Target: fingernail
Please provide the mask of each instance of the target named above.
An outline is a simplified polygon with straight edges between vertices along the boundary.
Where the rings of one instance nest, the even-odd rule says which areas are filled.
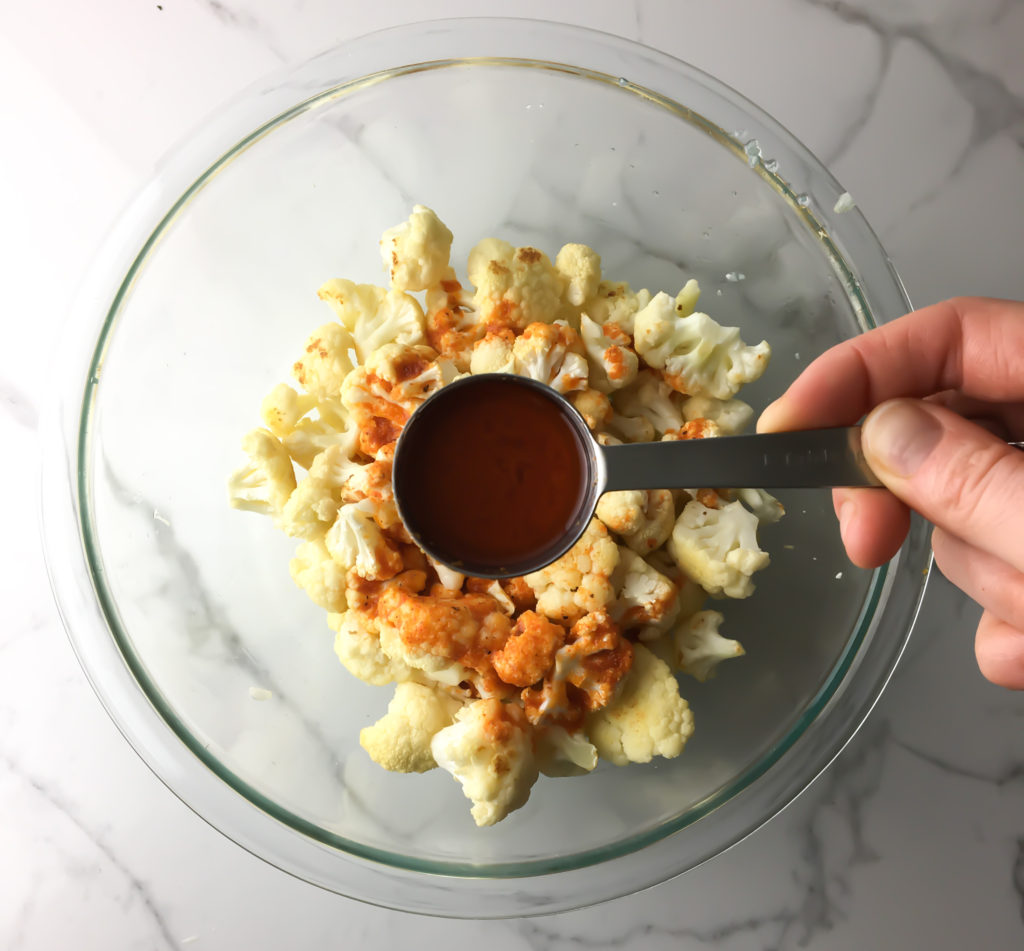
[[[918,470],[941,439],[943,432],[940,422],[913,400],[894,400],[877,407],[865,420],[862,433],[864,449],[870,460],[899,477],[909,478]]]

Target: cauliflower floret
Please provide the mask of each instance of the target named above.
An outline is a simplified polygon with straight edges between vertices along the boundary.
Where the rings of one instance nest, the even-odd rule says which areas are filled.
[[[756,536],[758,519],[737,501],[712,509],[695,500],[687,504],[677,520],[668,544],[670,552],[680,567],[711,595],[744,599],[754,592],[751,575],[770,564],[770,556],[759,548]]]
[[[282,443],[290,456],[301,467],[308,470],[319,453],[334,445],[342,445],[348,453],[357,444],[353,441],[358,435],[355,427],[350,426],[346,409],[340,403],[317,401],[318,418],[305,417],[299,420],[291,431],[282,438]]]
[[[351,355],[355,348],[355,343],[349,331],[339,323],[332,322],[323,325],[311,334],[306,343],[303,356],[293,365],[293,375],[306,391],[321,401],[329,402],[338,400],[343,382],[354,366]]]
[[[563,727],[554,724],[536,729],[534,733],[536,757],[542,774],[554,777],[579,776],[591,771],[596,767],[598,759],[597,750],[579,731],[570,732]]]
[[[591,367],[591,384],[594,388],[606,393],[625,387],[636,378],[639,364],[637,355],[627,342],[613,338],[598,324],[593,321],[585,312],[580,315],[580,332]],[[609,329],[615,326],[609,323]]]
[[[312,601],[325,610],[334,613],[345,612],[347,605],[345,570],[333,560],[322,539],[317,539],[300,544],[289,564],[290,575],[296,584],[305,591]]]
[[[737,496],[761,522],[772,523],[779,521],[786,512],[779,500],[762,489],[753,488],[735,490]]]
[[[721,613],[714,611],[700,611],[672,631],[673,666],[703,682],[713,675],[718,662],[744,655],[745,651],[740,642],[723,637],[718,630],[724,619]]]
[[[625,629],[661,624],[667,627],[678,612],[677,600],[678,590],[676,585],[631,549],[619,547],[619,564],[613,577],[618,595],[611,609],[612,618]]]
[[[585,388],[587,384],[589,369],[579,337],[563,320],[549,324],[537,322],[529,324],[515,340],[512,349],[516,374],[534,379],[550,386],[562,394]]]
[[[361,611],[349,610],[342,613],[333,613],[328,616],[328,624],[335,632],[334,651],[345,668],[358,679],[375,686],[380,686],[393,682],[402,682],[411,678],[412,672],[408,665],[387,655],[381,648],[379,638],[379,624],[373,616]]]
[[[490,329],[509,327],[519,332],[534,322],[550,323],[557,317],[561,308],[564,280],[544,253],[532,247],[515,248],[500,239],[489,238],[482,241],[470,252],[468,263],[469,280],[476,288],[472,301],[479,322]]]
[[[614,598],[614,589],[610,579],[618,563],[618,548],[599,519],[592,519],[584,533],[570,551],[548,566],[526,575],[525,580],[537,596],[537,612],[557,621],[568,624],[574,623],[587,613],[602,608]]]
[[[621,536],[639,530],[644,521],[644,509],[646,502],[646,492],[642,490],[621,490],[605,493],[599,498],[595,513],[608,529]]]
[[[427,289],[425,296],[427,316],[426,321],[427,342],[438,352],[455,361],[460,371],[469,371],[470,352],[475,343],[490,331],[497,332],[508,328],[497,322],[489,326],[479,322],[471,297],[462,287],[453,270],[449,268],[439,284]]]
[[[317,406],[317,398],[312,394],[307,393],[301,394],[284,382],[274,387],[261,403],[261,416],[267,428],[282,440],[293,432],[299,421]]]
[[[633,651],[631,642],[622,637],[620,627],[612,619],[608,611],[601,609],[585,615],[572,626],[565,645],[556,652],[553,667],[540,685],[523,689],[521,696],[527,718],[533,723],[558,723],[573,729],[578,727],[585,711],[598,709],[610,703],[632,663]]]
[[[473,345],[469,366],[470,372],[474,374],[489,373],[515,373],[516,361],[513,352],[514,334],[507,329],[494,333],[489,333]]]
[[[713,397],[700,395],[690,397],[683,402],[681,408],[684,417],[689,423],[701,419],[714,422],[722,435],[733,435],[741,433],[753,419],[753,409],[746,403],[738,399],[720,400]]]
[[[431,687],[412,682],[405,682],[397,684],[386,715],[371,726],[360,730],[360,744],[374,762],[393,772],[426,772],[437,765],[431,750],[431,743],[436,734],[451,725],[461,705],[458,700]]]
[[[642,416],[632,417],[614,411],[606,420],[604,426],[609,433],[624,442],[645,442],[654,440],[656,434],[654,427],[648,419]]]
[[[434,350],[426,346],[408,346],[401,344],[387,344],[374,351],[365,365],[357,368],[346,378],[341,393],[342,403],[351,414],[359,432],[359,446],[363,452],[373,455],[386,445],[395,441],[412,412],[432,393],[455,378],[458,370],[451,361],[438,357]]]
[[[341,489],[341,501],[346,502],[369,501],[373,519],[380,528],[393,534],[400,540],[411,542],[401,523],[394,498],[392,478],[395,442],[382,447],[375,455],[373,463],[359,465],[345,481]]]
[[[607,324],[613,324],[629,335],[633,335],[635,315],[651,301],[651,294],[644,289],[633,292],[626,282],[601,281],[594,295],[584,302],[583,309],[593,321],[608,330]]]
[[[636,643],[633,648],[633,665],[617,696],[609,706],[588,715],[584,729],[587,736],[596,748],[600,757],[620,766],[633,762],[648,763],[655,755],[673,759],[680,755],[694,728],[693,717],[686,700],[679,695],[679,685],[668,666],[644,646]]]
[[[473,802],[471,813],[478,827],[492,825],[526,803],[530,790],[538,777],[538,768],[533,751],[529,727],[519,708],[493,699],[482,699],[470,703],[457,712],[454,723],[436,734],[431,743],[431,752],[438,766],[452,774],[461,784],[465,795]]]
[[[629,417],[640,417],[646,419],[653,427],[657,433],[661,434],[681,428],[685,422],[680,408],[672,398],[674,390],[658,375],[648,369],[639,373],[630,386],[616,393],[613,397],[613,404],[618,412]]]
[[[383,534],[373,518],[373,504],[368,500],[344,504],[338,508],[336,519],[325,535],[324,542],[331,555],[339,564],[352,569],[366,580],[386,580],[401,572],[404,567],[401,554]]]
[[[425,318],[419,302],[409,294],[392,289],[382,299],[373,318],[361,320],[351,331],[360,361],[365,363],[385,345],[390,344],[412,347],[425,344]]]
[[[647,555],[660,547],[670,537],[675,520],[675,511],[672,492],[668,490],[623,490],[604,494],[599,500],[595,513],[607,527],[621,537],[632,550],[642,555]]]
[[[731,398],[743,384],[758,379],[766,368],[771,350],[766,340],[755,346],[746,346],[740,337],[738,328],[723,327],[705,314],[694,313],[686,317],[678,317],[673,299],[663,292],[656,295],[647,306],[635,315],[635,348],[649,365],[663,371],[667,381],[676,391],[689,395],[708,395],[723,400]]]
[[[601,257],[589,246],[577,243],[571,243],[563,246],[556,255],[555,268],[563,278],[565,283],[565,298],[570,305],[577,307],[596,294],[601,280]]]
[[[457,591],[461,589],[466,577],[464,574],[460,573],[427,555],[427,560],[434,569],[438,577],[439,582],[446,590]]]
[[[356,446],[357,433],[354,429],[345,432],[346,439],[344,443],[335,443],[316,455],[311,464],[307,476],[299,483],[289,497],[281,513],[280,526],[288,535],[309,539],[323,536],[334,522],[341,502],[341,491],[346,482],[360,473],[363,467],[351,458]]]
[[[686,317],[691,315],[695,310],[700,294],[700,290],[698,282],[694,279],[689,279],[676,296],[675,301],[675,312],[680,317]]]
[[[374,320],[378,308],[388,291],[376,285],[358,284],[346,279],[332,279],[323,284],[318,290],[318,297],[329,304],[344,327],[351,332],[362,322]]]
[[[229,501],[233,508],[279,517],[290,495],[294,491],[296,483],[292,461],[281,442],[268,430],[256,429],[243,436],[242,448],[247,457],[247,462],[231,474],[228,481]]]
[[[541,680],[554,663],[555,654],[565,641],[566,631],[564,627],[533,611],[527,611],[520,615],[501,649],[492,654],[491,661],[497,674],[504,682],[514,686],[527,687]]]
[[[587,425],[592,431],[596,431],[605,425],[612,416],[613,410],[611,403],[607,396],[597,390],[588,387],[584,389],[575,391],[567,396],[571,403],[584,419]]]
[[[453,687],[465,681],[473,684],[482,696],[504,696],[512,693],[511,689],[500,681],[491,662],[491,655],[506,642],[513,624],[492,596],[484,594],[454,592],[435,588],[429,596],[417,596],[396,586],[387,588],[380,596],[377,606],[382,649],[389,655],[424,673],[429,678]]]
[[[407,220],[385,231],[380,240],[380,250],[383,263],[388,273],[392,288],[402,291],[421,291],[437,283],[444,277],[449,265],[449,257],[453,236],[451,232],[430,208],[417,204]]]

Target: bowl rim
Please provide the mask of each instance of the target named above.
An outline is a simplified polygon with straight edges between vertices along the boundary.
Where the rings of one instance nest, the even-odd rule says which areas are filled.
[[[41,518],[48,574],[64,626],[92,687],[127,740],[162,781],[199,816],[252,853],[300,878],[364,901],[433,914],[463,916],[456,904],[443,898],[453,880],[473,892],[470,918],[556,912],[638,890],[698,865],[749,835],[800,794],[852,738],[883,690],[905,646],[921,600],[929,559],[925,525],[917,520],[901,553],[875,576],[857,628],[825,683],[785,738],[755,764],[760,806],[757,819],[736,820],[738,803],[750,801],[754,780],[730,783],[679,824],[671,822],[631,837],[628,850],[597,848],[574,854],[575,862],[552,868],[548,860],[486,867],[411,860],[331,836],[297,817],[291,823],[260,794],[233,788],[222,764],[176,732],[140,664],[134,663],[117,630],[115,607],[106,596],[101,562],[90,549],[89,487],[81,478],[88,457],[91,403],[102,378],[103,357],[123,298],[164,229],[212,176],[267,132],[325,100],[394,76],[462,64],[548,67],[614,85],[694,121],[771,183],[824,244],[865,329],[908,310],[909,302],[893,267],[860,211],[839,218],[827,212],[843,190],[811,153],[764,111],[706,73],[638,43],[586,28],[526,19],[464,18],[407,24],[352,39],[255,87],[272,103],[292,99],[292,105],[257,124],[225,151],[211,152],[230,130],[251,122],[251,87],[210,119],[196,136],[183,143],[124,215],[100,251],[79,296],[58,361],[62,378],[82,385],[62,391],[46,413]],[[294,101],[317,65],[331,65],[343,74],[359,56],[385,63],[398,38],[416,39],[418,49],[455,52],[471,35],[477,45],[482,36],[505,52],[518,48],[569,49],[568,39],[594,60],[598,49],[631,69],[608,73],[557,61],[511,56],[445,56],[363,73]],[[873,639],[882,617],[871,612],[899,592],[899,636],[889,645],[866,694],[850,705],[847,674],[865,666],[862,644]],[[725,112],[739,110],[747,133],[733,133],[642,81],[647,74],[699,85]],[[713,811],[733,824],[728,834],[699,844],[680,862],[679,833]],[[803,174],[807,187],[758,156],[751,162],[751,141],[793,160],[784,165]],[[867,283],[846,259],[844,246],[865,247],[875,254],[856,256],[876,272]],[[843,728],[829,738],[819,736],[826,711],[835,719],[845,701]],[[779,761],[791,763],[797,746],[808,760],[795,782]],[[613,866],[629,874],[605,876],[599,884],[588,872]],[[165,213],[167,194],[179,196]],[[914,568],[923,562],[925,574],[915,578]],[[197,760],[183,764],[182,751]],[[97,314],[104,315],[97,339]],[[86,368],[80,354],[92,353]]]

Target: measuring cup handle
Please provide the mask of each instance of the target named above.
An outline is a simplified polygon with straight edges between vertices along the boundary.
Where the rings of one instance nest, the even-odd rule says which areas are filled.
[[[785,488],[879,486],[880,482],[867,465],[861,447],[861,429],[856,427],[630,444],[600,447],[604,468],[603,491],[631,489],[662,489],[707,487],[780,489]]]

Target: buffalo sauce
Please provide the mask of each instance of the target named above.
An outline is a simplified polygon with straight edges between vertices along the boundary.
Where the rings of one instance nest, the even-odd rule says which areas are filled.
[[[584,440],[559,404],[533,387],[503,376],[480,377],[444,388],[413,415],[395,453],[394,487],[405,526],[430,554],[471,574],[506,573],[511,569],[544,564],[560,552],[569,533],[579,527],[589,492],[589,455]]]

